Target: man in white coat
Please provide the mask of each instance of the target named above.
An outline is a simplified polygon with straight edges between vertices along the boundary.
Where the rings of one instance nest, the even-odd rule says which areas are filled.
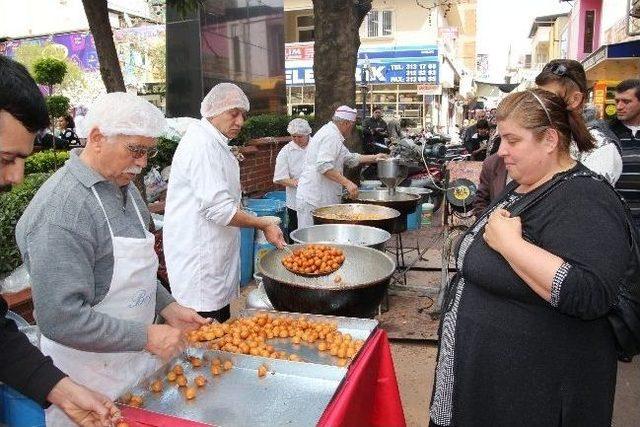
[[[230,317],[230,301],[238,295],[240,276],[240,227],[253,227],[263,231],[268,241],[281,248],[285,245],[282,231],[272,220],[253,216],[240,209],[241,193],[239,162],[231,152],[228,142],[239,134],[249,107],[249,100],[239,87],[230,83],[222,83],[213,87],[201,103],[201,120],[190,125],[180,142],[173,159],[168,189],[163,227],[164,251],[169,280],[173,295],[179,303],[194,309],[203,316],[223,322]]]
[[[273,182],[286,187],[286,201],[288,220],[288,226],[289,230],[293,230],[297,229],[297,224],[296,191],[298,183],[304,164],[306,153],[306,149],[310,140],[311,128],[308,122],[301,118],[295,118],[289,124],[287,129],[292,138],[292,140],[280,150],[276,159]]]
[[[356,110],[346,106],[340,106],[335,112],[332,120],[318,130],[308,148],[302,173],[298,183],[297,196],[298,228],[305,228],[313,225],[312,211],[318,208],[340,203],[343,186],[351,196],[357,196],[358,186],[343,175],[344,165],[354,167],[362,163],[373,163],[388,158],[387,154],[363,155],[350,152],[344,144],[345,138],[351,135],[356,119]]]

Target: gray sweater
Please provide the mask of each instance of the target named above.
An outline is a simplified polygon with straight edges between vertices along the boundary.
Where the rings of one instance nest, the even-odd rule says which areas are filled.
[[[141,351],[147,343],[146,326],[142,323],[117,319],[92,309],[108,292],[113,270],[112,241],[104,215],[91,189],[95,187],[103,203],[116,236],[142,238],[144,233],[130,197],[125,197],[129,188],[148,228],[151,216],[134,184],[119,188],[83,163],[78,156],[80,150],[74,150],[66,164],[44,183],[30,203],[16,226],[16,240],[30,274],[36,319],[43,335],[66,346],[85,351],[102,352]],[[158,283],[156,303],[157,314],[175,299]]]

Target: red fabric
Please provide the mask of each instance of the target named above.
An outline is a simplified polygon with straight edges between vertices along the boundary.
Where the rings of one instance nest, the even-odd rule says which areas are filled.
[[[122,415],[121,421],[126,422],[129,427],[208,427],[211,425],[198,422],[181,419],[168,415],[151,412],[143,409],[131,407],[124,405],[119,405]]]
[[[359,356],[352,362],[344,382],[324,412],[318,424],[323,427],[373,426],[388,427],[402,427],[406,425],[387,336],[384,330],[378,329],[362,350]]]

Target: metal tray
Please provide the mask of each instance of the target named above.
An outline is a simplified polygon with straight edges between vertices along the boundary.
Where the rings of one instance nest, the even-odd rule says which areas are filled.
[[[296,362],[192,347],[122,394],[118,401],[123,402],[123,396],[130,393],[142,396],[144,402],[142,410],[128,412],[127,420],[145,422],[144,414],[154,413],[217,426],[271,426],[275,425],[302,426],[316,425],[347,373],[347,367],[337,367],[338,358],[317,350],[315,345],[304,343],[297,345],[286,339],[270,339],[268,343],[278,350],[298,354],[304,362]],[[339,331],[366,342],[378,325],[377,320],[263,310],[246,309],[239,312],[239,317],[251,317],[259,313],[267,313],[274,317],[296,317],[303,316],[312,321],[337,323]],[[208,381],[206,387],[198,389],[197,397],[193,400],[187,400],[177,386],[166,379],[166,375],[177,364],[182,365],[190,387],[197,375],[204,375]],[[212,358],[232,361],[234,367],[230,370],[214,377],[209,368]],[[159,379],[163,380],[163,391],[157,394],[150,391],[151,382]],[[201,367],[193,368],[187,359],[193,356],[204,359]],[[265,378],[258,378],[257,370],[263,363],[269,370]]]
[[[346,373],[346,368],[308,363],[269,359],[261,357],[192,348],[187,351],[187,355],[203,357],[203,367],[194,368],[185,360],[184,356],[178,357],[132,388],[128,392],[142,396],[144,401],[143,409],[136,412],[141,418],[127,420],[145,422],[141,414],[150,412],[218,426],[270,426],[274,425],[305,426],[316,424],[338,388]],[[208,381],[206,387],[198,389],[197,398],[187,401],[175,383],[168,382],[165,375],[178,363],[182,365],[190,386],[197,375],[204,375]],[[216,376],[212,376],[209,367],[211,359],[216,357],[223,360],[232,360],[233,369]],[[150,384],[157,379],[163,379],[163,393],[150,392]],[[264,379],[258,377],[257,370],[264,363],[269,371]]]

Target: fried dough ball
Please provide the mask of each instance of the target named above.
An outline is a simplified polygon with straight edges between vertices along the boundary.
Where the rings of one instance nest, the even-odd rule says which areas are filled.
[[[129,424],[127,422],[123,421],[119,421],[116,425],[116,427],[129,427]]]
[[[197,391],[196,387],[190,387],[185,390],[185,397],[187,400],[191,400],[195,398],[197,393]]]
[[[339,367],[343,367],[347,365],[347,359],[343,358],[340,358],[337,363],[337,364]]]
[[[130,406],[139,408],[143,406],[143,399],[141,396],[137,395],[132,395],[131,400],[130,398],[129,404]]]
[[[225,371],[226,371],[230,370],[233,366],[232,362],[230,360],[226,360],[223,364],[222,366]]]
[[[297,250],[282,259],[283,266],[294,273],[299,274],[328,274],[338,269],[344,261],[344,256],[341,250],[324,245],[308,245],[305,247]]]
[[[182,366],[180,365],[175,365],[172,370],[175,374],[179,376],[179,375],[183,375],[184,371]]]
[[[161,380],[155,380],[157,381],[153,381],[150,387],[151,391],[155,393],[159,393],[163,391],[163,384]]]
[[[221,369],[220,365],[214,365],[211,367],[211,371],[212,375],[216,376],[221,374]]]
[[[171,382],[172,382],[176,381],[177,377],[177,376],[174,371],[170,371],[167,375],[167,380]]]
[[[191,357],[189,360],[191,364],[194,368],[201,367],[202,365],[202,359],[197,357]]]
[[[180,377],[179,375],[176,381],[176,382],[179,387],[186,387],[188,382],[185,376],[181,375]]]
[[[267,368],[265,365],[261,365],[258,369],[258,377],[262,378],[266,376],[267,372]]]
[[[198,375],[194,380],[195,384],[199,387],[203,387],[206,385],[207,381],[206,377],[202,376],[204,375]]]

